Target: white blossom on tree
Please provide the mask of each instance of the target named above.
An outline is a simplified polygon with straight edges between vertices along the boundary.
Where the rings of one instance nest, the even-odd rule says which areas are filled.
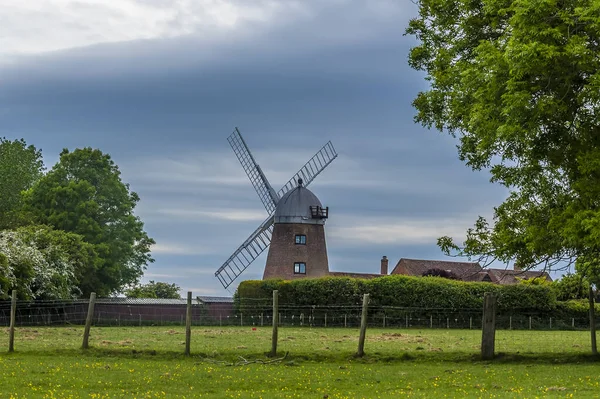
[[[61,299],[72,298],[78,293],[75,276],[75,265],[69,261],[69,257],[62,247],[43,241],[41,235],[45,230],[39,229],[39,234],[29,235],[26,239],[25,234],[18,231],[5,230],[0,232],[0,297],[8,297],[10,289],[17,289],[19,297],[30,299]]]

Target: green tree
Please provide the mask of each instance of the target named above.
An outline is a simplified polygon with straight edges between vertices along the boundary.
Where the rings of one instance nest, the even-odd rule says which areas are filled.
[[[558,280],[554,281],[552,285],[557,294],[557,299],[561,301],[565,301],[573,299],[584,299],[588,298],[588,293],[589,281],[579,273],[575,274],[567,274],[563,276]]]
[[[173,283],[157,282],[150,280],[149,283],[136,286],[126,291],[126,296],[129,298],[152,298],[175,299],[181,298],[179,291],[182,289],[177,285]]]
[[[486,264],[499,260],[506,263],[514,261],[522,268],[553,267],[575,263],[578,271],[590,276],[597,285],[600,280],[600,2],[590,0],[419,0],[419,16],[410,21],[406,32],[418,38],[418,44],[410,50],[409,65],[424,72],[430,87],[418,95],[413,104],[417,110],[416,121],[429,128],[433,127],[458,139],[459,158],[475,170],[490,170],[492,181],[506,186],[510,192],[508,198],[494,210],[493,224],[480,217],[470,230],[464,243],[456,244],[448,237],[439,238],[438,245],[448,254],[477,258]]]
[[[22,191],[29,189],[43,174],[44,168],[41,152],[31,145],[28,146],[23,139],[11,141],[3,137],[0,140],[0,230],[16,227],[21,221],[21,215],[19,211],[22,202],[21,197]]]
[[[134,209],[139,200],[138,194],[129,191],[129,185],[122,182],[119,169],[108,155],[96,149],[84,148],[70,152],[66,149],[61,152],[59,162],[25,194],[25,207],[37,223],[49,225],[57,229],[81,235],[87,243],[93,244],[93,249],[100,260],[86,269],[79,283],[84,297],[93,291],[100,296],[104,296],[119,292],[126,286],[137,282],[149,262],[153,262],[150,252],[150,247],[154,242],[143,229],[143,222],[134,213]]]

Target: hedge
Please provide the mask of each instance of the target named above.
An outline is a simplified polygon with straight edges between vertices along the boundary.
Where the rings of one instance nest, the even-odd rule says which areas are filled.
[[[300,279],[291,281],[281,280],[250,280],[240,283],[234,297],[236,309],[251,308],[268,308],[271,303],[273,290],[278,289],[280,306],[310,307],[315,306],[338,306],[361,305],[363,293],[370,293],[370,307],[389,307],[416,308],[425,310],[440,309],[451,311],[474,310],[478,311],[482,309],[484,293],[489,292],[498,294],[498,309],[500,314],[519,313],[529,312],[539,314],[549,314],[557,310],[556,292],[547,286],[523,285],[500,285],[489,283],[477,283],[457,281],[438,277],[417,277],[398,275],[394,275],[370,279],[358,279],[338,277],[327,277],[315,279]]]
[[[567,318],[585,319],[589,317],[589,300],[570,300],[562,302],[560,300],[557,304],[557,308],[555,312],[554,311],[556,317],[560,318],[569,319]],[[597,315],[600,315],[600,303],[595,303],[595,311]],[[598,319],[598,316],[595,317]]]

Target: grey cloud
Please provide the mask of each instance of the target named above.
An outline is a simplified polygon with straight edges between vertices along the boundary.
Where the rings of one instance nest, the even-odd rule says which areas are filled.
[[[137,211],[160,247],[148,272],[157,275],[171,275],[179,285],[215,291],[221,290],[212,273],[260,223],[247,216],[265,212],[226,140],[235,125],[240,127],[262,169],[278,189],[330,138],[340,156],[310,187],[332,211],[327,226],[333,270],[359,271],[378,270],[379,257],[442,257],[433,238],[430,244],[389,242],[358,244],[335,232],[353,225],[363,225],[387,218],[388,224],[420,219],[428,226],[453,220],[468,224],[500,202],[507,193],[488,183],[485,174],[474,174],[458,161],[452,139],[413,124],[412,99],[425,85],[420,74],[407,68],[406,57],[412,39],[402,36],[406,21],[415,8],[410,2],[337,2],[321,6],[322,2],[312,2],[301,15],[273,25],[247,24],[250,30],[216,34],[99,45],[22,59],[17,66],[0,68],[0,136],[21,137],[42,148],[49,160],[64,147],[94,146],[110,153],[123,172],[123,177],[142,198]],[[261,278],[265,253],[248,270],[242,278]]]

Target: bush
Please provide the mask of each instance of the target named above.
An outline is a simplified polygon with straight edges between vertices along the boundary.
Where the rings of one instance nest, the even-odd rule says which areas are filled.
[[[278,280],[253,280],[241,282],[234,297],[237,309],[262,307],[266,309],[271,306],[272,290],[279,289],[279,301],[281,305],[307,308],[315,306],[361,306],[363,293],[370,293],[370,307],[391,307],[446,310],[452,312],[468,310],[477,312],[482,310],[484,293],[491,292],[498,294],[498,312],[506,314],[516,311],[525,311],[545,314],[556,309],[557,303],[555,291],[548,286],[540,285],[516,285],[504,286],[488,283],[476,283],[457,281],[439,277],[429,277],[425,278],[399,275],[393,275],[371,279],[358,279],[338,277],[327,277],[315,279],[302,279],[290,281]]]
[[[581,319],[587,319],[589,316],[589,300],[567,300],[569,301],[558,302],[556,311],[554,312],[556,317],[566,319],[570,318]],[[595,302],[595,310],[596,314],[600,314],[600,304]]]

